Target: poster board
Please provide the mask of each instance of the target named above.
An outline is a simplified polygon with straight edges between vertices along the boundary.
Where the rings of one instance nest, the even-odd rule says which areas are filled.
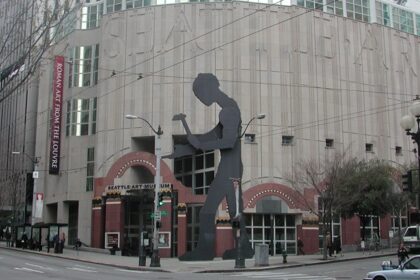
[[[114,243],[116,243],[119,249],[120,247],[120,232],[105,232],[105,248],[108,249],[113,247]]]
[[[159,232],[158,235],[158,247],[161,248],[171,248],[171,232]]]

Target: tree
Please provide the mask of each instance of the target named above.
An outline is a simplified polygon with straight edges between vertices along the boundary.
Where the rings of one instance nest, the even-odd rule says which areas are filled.
[[[357,165],[356,159],[349,159],[343,154],[336,153],[331,160],[327,160],[323,163],[314,160],[304,161],[297,163],[292,174],[287,179],[300,197],[305,208],[312,214],[317,216],[320,224],[322,236],[325,237],[331,226],[331,221],[335,212],[335,206],[339,204],[340,199],[337,195],[338,190],[345,182],[347,178],[355,172]],[[327,259],[327,240],[323,238],[323,259]],[[309,192],[313,192],[313,196],[304,195]]]
[[[381,217],[389,213],[392,206],[393,200],[395,198],[392,194],[392,188],[394,184],[392,177],[393,168],[385,161],[376,159],[367,161],[364,160],[358,161],[356,169],[347,179],[338,190],[337,195],[338,198],[336,208],[344,218],[350,218],[356,215],[359,217],[362,227],[362,240],[365,240],[365,228],[369,217],[373,215]]]
[[[0,103],[2,102],[22,85],[25,84],[36,71],[41,63],[43,56],[53,42],[61,38],[68,29],[68,25],[75,24],[75,12],[80,5],[75,5],[73,0],[54,1],[44,0],[8,0],[10,1],[0,1]],[[74,5],[75,9],[69,9]]]

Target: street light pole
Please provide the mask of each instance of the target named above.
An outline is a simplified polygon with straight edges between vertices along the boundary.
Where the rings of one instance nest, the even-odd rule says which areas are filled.
[[[37,157],[35,157],[33,158],[26,153],[24,152],[22,153],[18,151],[12,151],[13,156],[14,155],[18,155],[22,154],[26,156],[33,164],[33,170],[32,174],[33,180],[32,202],[31,224],[32,226],[35,224],[36,218],[35,214],[36,210],[36,201],[37,189],[36,180],[38,177],[37,166],[39,162],[39,158]],[[26,205],[25,208],[26,210]]]
[[[151,124],[145,119],[141,117],[134,115],[126,115],[125,117],[128,119],[139,119],[147,123],[154,133],[155,135],[155,149],[156,165],[156,169],[154,181],[155,185],[154,205],[153,232],[153,248],[151,260],[150,267],[160,267],[160,261],[158,243],[159,232],[157,215],[158,211],[158,203],[161,181],[160,169],[161,163],[161,136],[163,132],[159,124],[157,131],[155,130]]]
[[[245,258],[243,255],[243,250],[242,246],[241,237],[245,232],[245,225],[243,224],[244,220],[242,216],[243,209],[242,190],[242,178],[232,178],[235,187],[236,201],[236,217],[233,219],[237,219],[238,223],[235,236],[236,244],[235,268],[245,268]],[[245,134],[247,129],[252,121],[256,119],[260,119],[260,120],[265,118],[265,114],[261,113],[256,116],[252,117],[248,122],[244,130],[240,133],[239,137],[240,141]],[[242,145],[242,143],[239,144]]]
[[[407,135],[411,137],[417,145],[417,149],[418,171],[418,189],[420,186],[420,98],[418,94],[413,102],[410,106],[409,110],[413,116],[409,115],[402,117],[400,124],[403,129],[405,130]],[[417,211],[419,208],[419,202],[418,191],[416,188],[416,205]],[[417,131],[411,132],[412,128],[414,128],[417,122]]]

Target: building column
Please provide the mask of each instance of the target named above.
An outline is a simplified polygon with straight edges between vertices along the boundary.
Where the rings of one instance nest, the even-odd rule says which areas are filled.
[[[97,248],[103,248],[104,246],[104,240],[103,223],[104,219],[103,215],[105,215],[104,206],[101,198],[94,198],[92,201],[92,223],[91,242],[91,246]]]
[[[216,257],[222,257],[224,252],[227,250],[235,248],[234,247],[234,240],[233,236],[232,227],[230,223],[221,223],[216,225],[216,236],[215,249]]]
[[[117,196],[115,197],[108,197],[106,201],[106,206],[105,213],[106,217],[105,222],[105,234],[108,232],[117,232],[120,234],[119,238],[119,242],[118,246],[122,246],[124,230],[124,205],[121,196]],[[106,245],[107,240],[105,240],[105,247]]]
[[[183,255],[186,253],[187,243],[187,223],[186,206],[184,203],[180,203],[177,207],[178,211],[177,218],[178,216],[178,241],[178,246],[177,251],[178,257]]]

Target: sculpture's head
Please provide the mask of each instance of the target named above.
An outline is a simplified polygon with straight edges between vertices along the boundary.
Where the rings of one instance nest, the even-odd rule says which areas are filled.
[[[216,96],[219,91],[219,85],[220,85],[218,80],[217,77],[212,74],[208,73],[200,73],[194,81],[193,84],[193,91],[195,95],[201,102],[207,106],[210,106],[216,100]]]

